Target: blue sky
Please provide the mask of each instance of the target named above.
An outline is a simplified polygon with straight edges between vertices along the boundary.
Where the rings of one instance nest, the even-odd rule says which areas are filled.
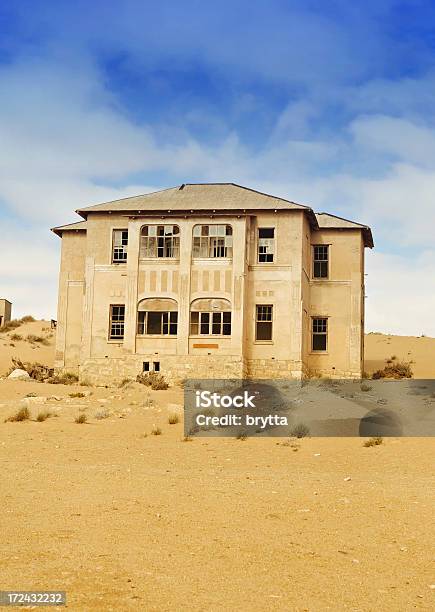
[[[394,333],[435,335],[435,202],[435,6],[432,2],[262,1],[180,2],[30,1],[0,3],[0,219],[6,256],[0,264],[0,292],[14,301],[16,316],[29,312],[44,317],[55,317],[59,242],[46,228],[74,220],[74,208],[185,182],[233,181],[372,225],[376,246],[367,256],[367,328]]]

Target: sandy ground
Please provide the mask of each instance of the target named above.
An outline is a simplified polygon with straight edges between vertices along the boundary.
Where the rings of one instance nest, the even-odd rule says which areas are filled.
[[[54,362],[55,344],[55,330],[51,330],[50,325],[50,321],[37,321],[23,324],[19,327],[7,333],[0,333],[0,375],[2,375],[12,366],[11,357],[18,357],[23,361],[38,362],[52,367]],[[38,342],[30,342],[25,339],[30,335],[42,337],[46,340],[47,346]],[[15,335],[21,336],[22,340],[15,340],[11,338]]]
[[[199,438],[184,442],[182,422],[169,426],[168,415],[182,400],[181,388],[153,392],[135,383],[128,389],[80,387],[0,380],[0,445],[2,513],[2,589],[65,589],[71,610],[279,610],[312,611],[433,610],[435,606],[434,439],[388,438],[379,446],[365,448],[361,438],[250,439],[246,440]],[[24,403],[29,406],[32,420],[18,423],[3,421]],[[47,409],[58,415],[41,422],[34,420],[39,411]],[[74,418],[85,413],[89,423],[77,425]],[[40,360],[46,347],[28,350]],[[150,434],[155,427],[161,427],[162,435]],[[70,393],[86,393],[85,397],[70,397]],[[6,348],[0,345],[1,360]],[[33,393],[37,398],[23,399]]]
[[[400,336],[372,333],[365,336],[365,370],[371,374],[376,370],[381,369],[386,366],[386,360],[394,356],[400,361],[413,362],[411,366],[414,374],[414,378],[425,379],[435,379],[435,338],[427,337]]]

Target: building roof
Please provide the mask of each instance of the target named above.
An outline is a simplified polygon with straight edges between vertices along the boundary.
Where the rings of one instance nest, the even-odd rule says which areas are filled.
[[[316,213],[316,216],[318,223],[320,229],[342,229],[340,230],[355,229],[362,230],[365,246],[372,248],[374,246],[372,234],[371,230],[368,226],[337,216],[327,213]]]
[[[373,240],[371,231],[369,227],[343,218],[326,213],[314,213],[311,207],[232,183],[188,183],[178,186],[147,194],[129,197],[78,209],[76,211],[82,218],[87,219],[88,214],[115,212],[130,215],[153,213],[157,214],[182,212],[191,213],[200,211],[225,212],[234,212],[239,211],[245,213],[255,210],[296,210],[305,212],[313,229],[325,228],[345,230],[350,229],[357,229],[362,230],[365,246],[373,248]],[[86,231],[86,221],[79,222],[53,228],[53,232],[60,236],[65,231]]]
[[[59,236],[61,236],[64,231],[86,231],[87,224],[86,221],[81,221],[77,222],[52,228],[51,227],[51,231],[52,231]]]
[[[187,183],[179,186],[147,194],[126,198],[79,209],[76,212],[86,219],[88,213],[116,211],[116,212],[183,211],[188,212],[206,210],[226,211],[243,210],[301,210],[312,214],[312,209],[307,206],[241,186],[233,183],[219,183],[193,184]],[[316,226],[314,214],[312,220]]]

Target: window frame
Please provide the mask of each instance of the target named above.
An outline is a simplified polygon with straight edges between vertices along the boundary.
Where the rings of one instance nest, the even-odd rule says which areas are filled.
[[[312,265],[312,279],[318,281],[329,280],[330,274],[330,244],[322,244],[312,244],[312,259],[311,257]],[[326,276],[316,276],[315,273],[316,263],[320,265],[326,263]],[[316,248],[319,247],[326,248],[327,255],[326,259],[315,259]]]
[[[165,337],[177,337],[178,333],[178,310],[167,311],[153,310],[138,310],[137,314],[136,331],[137,336],[144,337],[162,336]],[[153,314],[157,314],[161,315],[160,326],[160,333],[148,333],[149,313]],[[171,327],[175,326],[175,333],[171,333]],[[139,321],[142,314],[143,316],[143,321]],[[164,331],[166,326],[167,332]],[[143,331],[140,331],[141,327]]]
[[[139,260],[179,260],[180,254],[180,238],[181,234],[179,224],[172,223],[151,223],[149,224],[145,224],[140,228],[139,249]],[[154,249],[155,255],[145,255],[142,253],[146,250],[143,244],[151,241],[155,242]],[[145,228],[156,228],[156,234],[143,236],[143,232]],[[159,249],[171,250],[175,253],[171,255],[164,254],[159,256]],[[165,234],[165,229],[170,227],[173,229],[171,234]],[[163,234],[159,236],[159,228],[163,228]],[[162,240],[163,246],[159,246],[159,241]],[[174,233],[175,227],[178,231],[178,233]],[[170,242],[170,246],[166,244]],[[148,249],[150,248],[148,244]]]
[[[202,337],[206,336],[230,338],[232,334],[232,310],[224,310],[206,311],[190,310],[189,331],[189,335],[193,337],[200,336]],[[201,332],[202,326],[208,326],[208,332]],[[214,333],[212,329],[219,325],[219,333]],[[197,332],[191,331],[196,324]],[[214,315],[219,315],[220,321],[212,320],[218,318]],[[224,333],[224,328],[229,329],[229,333]],[[229,321],[225,321],[225,315],[229,316]],[[192,318],[197,318],[197,321],[193,321]],[[202,321],[202,319],[207,319],[207,321]]]
[[[126,308],[125,304],[110,304],[109,309],[109,316],[108,337],[108,341],[123,342],[125,336]],[[121,319],[114,321],[114,311],[113,313],[114,308],[123,308],[123,319]],[[117,322],[122,330],[122,335],[115,335],[112,333],[113,329],[113,324]]]
[[[192,228],[192,259],[196,260],[205,259],[221,260],[233,258],[233,226],[227,223],[216,223],[206,224],[203,223],[199,224],[195,224]],[[221,234],[217,231],[216,234],[210,234],[210,228],[217,228],[221,227],[225,228],[225,232]],[[211,255],[211,250],[224,249],[224,255]],[[196,228],[201,228],[200,232],[198,236],[195,235]],[[203,234],[202,232],[202,228],[208,228],[207,232]],[[217,241],[217,243],[213,245],[211,241]],[[226,244],[227,238],[231,239],[227,241],[230,244]],[[205,247],[207,254],[203,253]],[[219,241],[223,241],[223,244],[219,244]]]
[[[128,228],[113,228],[112,231],[111,257],[111,263],[116,265],[125,264],[127,263],[128,255]],[[115,241],[115,236],[118,232],[122,234],[126,233],[126,242],[124,245],[123,243],[124,238],[121,234],[121,244],[116,246]],[[115,259],[115,249],[121,249],[125,254],[125,258],[121,259]]]
[[[255,304],[255,309],[254,332],[255,343],[269,343],[267,344],[273,343],[274,323],[274,304],[266,303],[268,304],[259,303],[261,304]],[[271,332],[270,335],[270,339],[262,339],[258,338],[258,323],[270,323]],[[271,316],[270,321],[264,320],[258,320],[259,308],[271,308]]]
[[[276,226],[263,226],[261,227],[257,227],[257,250],[256,248],[257,256],[257,263],[262,265],[265,264],[271,264],[275,263],[276,247]],[[260,261],[260,251],[261,246],[260,244],[260,240],[273,240],[273,249],[271,253],[262,253],[261,255],[272,255],[272,259],[269,261]],[[267,238],[260,238],[260,230],[273,230],[273,239]]]
[[[327,354],[329,349],[329,317],[325,316],[315,315],[317,316],[311,316],[311,340],[310,345],[311,349],[310,352],[317,354]],[[318,336],[325,337],[325,349],[318,349],[314,348],[314,335]],[[325,331],[314,331],[314,321],[325,321]]]

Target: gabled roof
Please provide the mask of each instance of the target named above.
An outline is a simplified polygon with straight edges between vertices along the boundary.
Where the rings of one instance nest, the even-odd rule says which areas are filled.
[[[327,213],[315,213],[318,223],[320,229],[339,229],[343,230],[350,229],[355,229],[362,230],[364,239],[365,246],[372,248],[374,245],[371,230],[368,226],[355,222]]]
[[[64,231],[86,231],[87,224],[86,221],[81,221],[77,222],[52,228],[51,227],[51,231],[52,231],[59,236],[61,236]]]
[[[301,210],[309,214],[311,224],[317,225],[315,217],[310,207],[248,188],[232,183],[218,183],[196,184],[187,183],[179,186],[147,194],[126,198],[79,209],[76,212],[86,219],[88,213],[109,212],[123,212],[127,213],[148,212],[174,212],[181,211],[185,212],[206,210],[211,211],[230,211],[269,210]]]

